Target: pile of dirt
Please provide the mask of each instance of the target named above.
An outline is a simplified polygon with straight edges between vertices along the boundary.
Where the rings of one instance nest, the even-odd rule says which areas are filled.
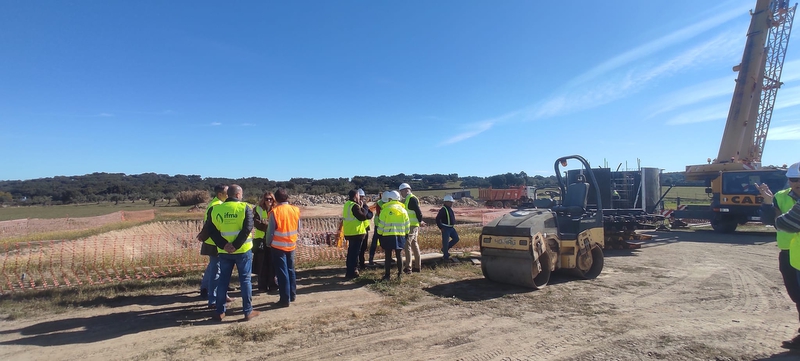
[[[471,198],[466,197],[454,201],[453,207],[481,207],[482,205],[477,201]],[[443,205],[443,198],[436,196],[424,196],[419,198],[421,204],[428,205]]]
[[[299,206],[304,206],[304,207],[317,205],[324,204],[343,204],[347,201],[347,197],[343,195],[331,193],[330,194],[320,195],[312,195],[304,194],[294,195],[290,195],[289,203]]]

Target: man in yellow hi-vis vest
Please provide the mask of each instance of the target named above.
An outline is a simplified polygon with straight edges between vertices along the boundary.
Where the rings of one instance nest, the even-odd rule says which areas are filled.
[[[199,240],[203,242],[201,248],[201,255],[209,256],[209,262],[205,270],[201,283],[200,297],[208,300],[208,304],[210,308],[215,306],[217,294],[217,285],[219,277],[219,265],[217,248],[212,239],[205,237]],[[206,208],[207,212],[204,216],[204,223],[208,218],[208,211],[214,206],[223,203],[227,198],[227,194],[228,186],[223,184],[219,184],[214,187],[215,196],[208,204]],[[228,292],[224,288],[222,292]]]
[[[419,205],[419,200],[412,192],[411,186],[407,183],[403,183],[398,187],[401,196],[404,197],[403,203],[408,213],[410,224],[410,229],[404,249],[404,254],[403,271],[408,274],[421,271],[421,254],[418,241],[419,227],[427,225],[422,219],[422,212]],[[413,254],[413,263],[412,260],[412,252]]]
[[[251,250],[253,245],[252,232],[254,227],[253,222],[253,211],[247,203],[242,201],[243,191],[241,187],[235,184],[228,187],[226,201],[211,208],[208,213],[209,217],[204,226],[210,237],[218,247],[220,270],[220,275],[218,286],[220,290],[226,289],[229,284],[234,264],[237,269],[239,278],[243,305],[244,321],[248,321],[258,316],[260,312],[252,309],[252,291],[251,278],[253,254]],[[227,306],[224,292],[218,292],[215,313],[213,318],[218,321],[222,321],[225,316]]]
[[[789,188],[773,193],[765,183],[756,186],[764,199],[761,208],[761,219],[763,223],[775,226],[777,235],[777,245],[780,250],[779,255],[779,268],[788,294],[795,305],[800,316],[800,210],[797,205],[800,200],[800,163],[795,163],[788,168],[786,175],[789,181]],[[782,347],[789,349],[800,349],[800,334],[788,341],[783,341]]]
[[[365,214],[363,203],[357,190],[350,190],[348,194],[349,199],[344,204],[342,215],[342,225],[344,236],[348,243],[348,249],[346,259],[346,278],[353,278],[359,276],[359,271],[357,270],[358,260],[362,244],[365,240],[368,220],[372,218],[372,212],[367,209]]]

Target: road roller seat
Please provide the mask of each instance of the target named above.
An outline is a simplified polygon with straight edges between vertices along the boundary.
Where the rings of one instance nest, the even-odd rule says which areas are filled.
[[[589,184],[581,181],[571,184],[567,187],[565,196],[563,199],[562,204],[553,207],[553,211],[560,215],[566,215],[572,217],[579,217],[585,213],[587,202]]]

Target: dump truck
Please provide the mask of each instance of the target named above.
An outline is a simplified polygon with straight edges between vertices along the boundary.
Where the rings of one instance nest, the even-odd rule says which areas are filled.
[[[521,186],[512,188],[504,189],[483,188],[479,189],[479,196],[477,200],[484,201],[486,206],[498,208],[510,208],[518,206],[522,204],[530,202],[536,198],[536,188],[531,186]]]

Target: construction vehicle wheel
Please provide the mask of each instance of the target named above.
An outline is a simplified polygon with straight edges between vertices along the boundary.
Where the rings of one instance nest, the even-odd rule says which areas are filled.
[[[487,279],[489,279],[488,271],[485,263],[481,263],[481,269],[483,276]]]
[[[537,261],[541,265],[541,270],[533,280],[533,285],[535,289],[539,289],[547,285],[549,281],[551,274],[551,264],[549,255],[546,252],[540,256]],[[532,265],[532,267],[537,268],[537,264],[535,261]]]
[[[601,273],[604,266],[604,257],[602,249],[598,246],[594,246],[591,251],[591,263],[587,269],[575,268],[575,272],[578,277],[585,279],[593,279],[597,277]]]
[[[510,201],[505,201],[504,204],[504,208],[511,208],[513,207],[513,203]]]
[[[503,208],[503,202],[501,201],[497,201],[494,203],[494,207],[497,208]]]
[[[738,224],[737,224],[736,220],[729,218],[722,218],[724,219],[711,220],[711,225],[714,231],[721,233],[731,233],[735,232]]]

